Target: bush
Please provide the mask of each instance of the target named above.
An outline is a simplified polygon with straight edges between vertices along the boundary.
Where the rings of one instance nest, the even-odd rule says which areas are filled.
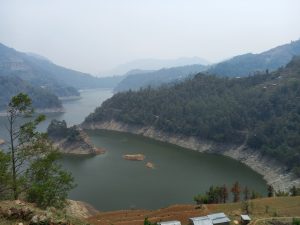
[[[44,208],[51,206],[61,208],[65,206],[66,199],[70,190],[75,187],[72,176],[68,173],[61,169],[61,166],[56,163],[57,159],[59,158],[59,154],[56,152],[51,152],[44,158],[34,162],[30,167],[30,169],[27,175],[30,186],[27,192],[27,200],[31,202],[35,202],[39,207]]]
[[[295,225],[300,225],[300,219],[294,218],[293,219],[292,224]]]
[[[7,195],[8,185],[10,177],[9,170],[9,168],[10,158],[8,154],[6,154],[0,150],[0,200],[5,199]]]

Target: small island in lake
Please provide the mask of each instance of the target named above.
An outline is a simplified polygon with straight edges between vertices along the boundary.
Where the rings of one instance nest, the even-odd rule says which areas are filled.
[[[155,169],[155,165],[152,163],[151,162],[147,162],[145,166],[148,168],[153,169]]]
[[[143,161],[145,159],[145,155],[141,154],[125,154],[127,155],[123,155],[123,158],[127,160],[139,161]]]
[[[87,134],[81,129],[77,126],[73,126],[68,128],[65,121],[52,120],[47,130],[49,139],[53,142],[56,147],[58,147],[61,152],[66,154],[87,155],[94,155],[101,154],[105,153],[105,150],[100,148],[95,147],[91,142]]]

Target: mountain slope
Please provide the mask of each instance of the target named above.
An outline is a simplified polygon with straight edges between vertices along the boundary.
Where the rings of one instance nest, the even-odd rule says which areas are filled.
[[[0,76],[17,76],[35,86],[39,86],[45,88],[59,96],[64,97],[66,96],[79,95],[79,93],[76,89],[108,87],[115,86],[122,78],[117,77],[109,78],[97,78],[85,73],[83,73],[62,67],[55,64],[43,57],[32,53],[25,53],[19,52],[0,43]]]
[[[26,93],[31,97],[34,108],[39,109],[62,108],[62,105],[58,97],[43,88],[35,87],[24,81],[18,77],[13,76],[5,77],[1,77],[0,75],[0,111],[5,110],[12,96],[14,96],[21,92]]]
[[[153,87],[157,87],[164,84],[184,79],[189,76],[203,71],[207,67],[199,64],[197,65],[188,65],[179,67],[165,68],[158,70],[154,71],[150,71],[132,72],[117,85],[113,91],[118,92],[126,91],[130,89],[133,90],[137,90],[140,88],[149,86]]]
[[[243,76],[252,75],[258,71],[261,72],[265,72],[266,70],[273,71],[280,67],[284,66],[291,60],[293,56],[300,55],[300,39],[291,43],[276,47],[267,51],[263,52],[259,54],[254,54],[250,53],[234,57],[233,58],[217,64],[213,66],[206,71],[210,74],[214,74],[222,76]]]
[[[127,124],[143,127],[149,126],[168,133],[189,136],[197,138],[210,140],[218,143],[239,144],[245,143],[249,147],[253,149],[278,160],[286,165],[300,177],[300,66],[300,58],[298,57],[288,64],[286,68],[270,73],[252,76],[240,79],[210,76],[199,74],[193,78],[172,86],[155,89],[148,88],[135,92],[130,91],[116,94],[110,99],[106,101],[90,115],[85,120],[85,125],[99,123],[113,120]]]

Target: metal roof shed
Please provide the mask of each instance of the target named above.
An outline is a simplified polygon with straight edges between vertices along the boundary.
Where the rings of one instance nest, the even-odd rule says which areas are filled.
[[[244,224],[248,224],[251,220],[252,219],[248,216],[250,215],[244,215],[246,214],[242,215],[241,216],[241,222]]]
[[[229,224],[230,220],[224,213],[214,213],[216,214],[211,214],[207,216],[207,217],[211,219],[213,224]]]
[[[249,215],[241,215],[241,219],[245,221],[251,221],[251,217],[250,219]]]
[[[191,224],[194,225],[213,225],[212,220],[206,216],[202,217],[198,217],[192,218],[189,219]]]
[[[159,222],[156,224],[163,225],[181,225],[181,222],[179,221],[166,221],[164,222]]]

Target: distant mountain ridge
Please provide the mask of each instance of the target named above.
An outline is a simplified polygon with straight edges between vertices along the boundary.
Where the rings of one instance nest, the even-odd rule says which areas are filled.
[[[143,70],[158,70],[164,68],[176,67],[188,65],[198,64],[207,65],[211,63],[202,58],[198,57],[180,57],[182,58],[172,59],[153,59],[155,58],[143,59],[136,60],[123,64],[122,64],[111,70],[106,72],[105,74],[110,75],[126,74],[127,72],[140,69]]]
[[[40,109],[61,108],[62,105],[58,97],[80,96],[78,89],[99,88],[112,88],[125,77],[117,77],[97,78],[85,73],[83,73],[62,67],[53,63],[45,57],[32,53],[24,53],[8,47],[0,43],[0,86],[1,90],[0,103],[0,110],[3,110],[7,105],[12,96],[20,92],[24,92],[30,95],[33,101],[35,107]]]
[[[35,86],[40,86],[52,91],[57,95],[62,97],[74,95],[79,95],[78,89],[101,88],[111,87],[120,81],[121,77],[109,77],[101,78],[95,77],[89,74],[80,72],[57,65],[52,62],[43,56],[38,55],[34,53],[24,53],[8,47],[0,43],[0,76],[8,76],[15,75]]]
[[[206,72],[212,74],[223,76],[233,76],[231,77],[240,76],[246,76],[255,74],[257,72],[265,72],[266,70],[273,71],[281,67],[286,65],[294,56],[300,55],[300,38],[299,40],[273,48],[264,52],[257,54],[248,53],[242,55],[236,56],[230,59],[216,64],[210,67]]]
[[[199,65],[188,65],[184,66],[167,68],[163,68],[159,70],[151,71],[142,71],[134,70],[138,72],[131,72],[114,88],[114,92],[123,92],[129,90],[137,90],[144,87],[150,86],[153,88],[158,87],[163,84],[171,83],[173,82],[180,81],[191,75],[194,75],[206,69],[207,67],[203,65],[197,64]]]

